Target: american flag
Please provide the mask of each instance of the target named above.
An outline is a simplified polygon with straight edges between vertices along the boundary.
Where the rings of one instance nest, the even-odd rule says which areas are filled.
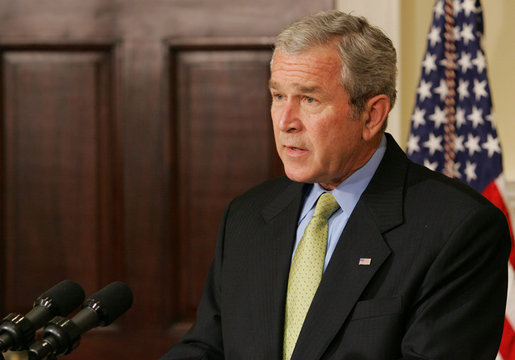
[[[423,59],[421,77],[417,90],[415,107],[411,119],[411,127],[406,151],[410,159],[427,167],[461,180],[476,189],[501,209],[507,217],[510,224],[510,216],[502,194],[504,189],[501,147],[493,120],[492,103],[488,81],[485,56],[480,43],[483,33],[483,20],[480,0],[437,0],[435,4],[432,23],[427,39],[427,49]],[[509,283],[508,296],[503,337],[497,359],[515,360],[515,289],[513,285],[515,261],[515,254],[512,250],[509,263]]]

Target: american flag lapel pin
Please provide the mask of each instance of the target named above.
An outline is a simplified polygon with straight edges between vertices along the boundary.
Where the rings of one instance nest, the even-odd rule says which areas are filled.
[[[359,261],[359,265],[367,266],[371,265],[371,258],[360,258]]]

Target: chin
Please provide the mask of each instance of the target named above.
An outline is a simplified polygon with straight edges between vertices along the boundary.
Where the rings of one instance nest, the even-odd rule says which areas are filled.
[[[285,167],[285,173],[287,177],[291,180],[296,182],[309,183],[314,183],[315,181],[310,177],[305,174],[300,173],[293,171],[288,171]]]

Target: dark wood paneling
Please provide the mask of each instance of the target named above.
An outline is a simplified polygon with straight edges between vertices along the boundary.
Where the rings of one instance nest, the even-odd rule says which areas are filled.
[[[113,219],[116,215],[113,188],[117,188],[113,171],[113,118],[109,107],[111,103],[111,57],[108,48],[103,51],[27,50],[18,49],[3,52],[3,86],[5,95],[4,142],[5,171],[4,175],[5,207],[5,227],[4,236],[6,255],[5,298],[6,308],[15,308],[20,304],[31,305],[27,300],[27,292],[42,292],[53,285],[55,280],[66,276],[80,282],[87,291],[93,291],[109,280],[119,276],[112,255],[118,253],[120,249],[115,249],[117,233]]]
[[[177,255],[173,276],[177,284],[171,292],[175,305],[172,320],[193,320],[201,294],[205,277],[213,254],[217,229],[223,212],[230,200],[250,187],[273,176],[276,162],[269,111],[269,97],[267,89],[271,46],[241,43],[237,46],[206,43],[210,45],[200,46],[198,40],[192,39],[191,46],[171,47],[171,54],[172,122],[172,126],[177,141],[173,156],[177,164],[173,203],[179,210],[172,213],[173,245]]]

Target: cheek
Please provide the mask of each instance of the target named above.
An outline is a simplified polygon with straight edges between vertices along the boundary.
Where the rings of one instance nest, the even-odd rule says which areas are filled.
[[[272,127],[275,135],[276,131],[277,133],[278,125],[278,120],[277,113],[273,113],[275,112],[272,110],[271,111]]]
[[[333,142],[341,137],[341,130],[336,125],[334,121],[328,121],[331,119],[323,118],[311,118],[306,122],[306,126],[307,130],[306,133],[309,138],[318,148],[322,149],[328,147],[335,146],[339,146]]]
[[[312,128],[310,134],[310,138],[316,149],[317,155],[321,161],[328,161],[333,162],[338,160],[339,157],[342,160],[351,148],[359,142],[361,138],[361,129],[358,121],[347,118],[340,117],[332,119],[332,121],[324,121],[318,122],[318,126]]]
[[[270,111],[271,118],[272,120],[272,125],[275,132],[279,127],[280,121],[282,114],[282,113],[281,109],[276,108],[272,107]]]

